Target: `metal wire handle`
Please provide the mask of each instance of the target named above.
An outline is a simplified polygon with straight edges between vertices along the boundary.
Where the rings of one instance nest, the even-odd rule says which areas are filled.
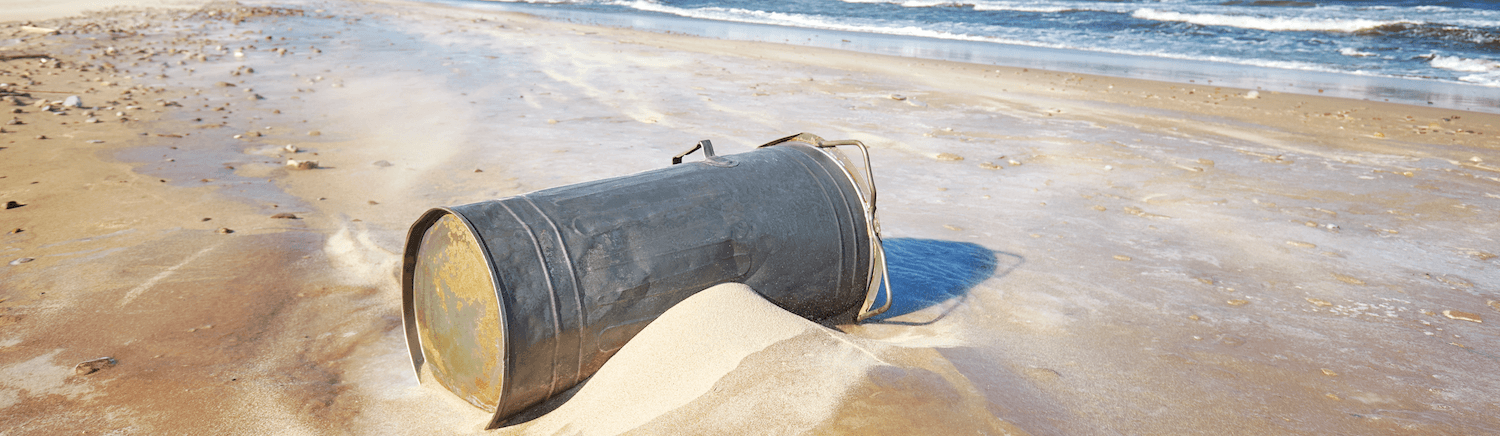
[[[892,306],[892,294],[887,266],[882,243],[879,233],[879,224],[875,217],[876,207],[876,190],[868,147],[859,140],[848,140],[826,141],[815,135],[808,133],[801,133],[779,139],[757,147],[762,148],[793,141],[806,143],[819,148],[833,148],[841,146],[856,146],[860,149],[863,159],[867,185],[869,189],[869,199],[865,202],[864,193],[858,189],[858,184],[849,168],[843,168],[855,186],[855,190],[863,205],[868,234],[872,242],[869,284],[865,299],[854,321],[859,322],[887,311]],[[871,310],[877,295],[883,287],[886,302],[878,308]],[[844,167],[843,162],[838,159],[833,159],[840,167]]]

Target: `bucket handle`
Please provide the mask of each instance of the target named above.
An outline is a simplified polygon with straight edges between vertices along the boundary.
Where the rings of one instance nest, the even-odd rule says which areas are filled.
[[[763,144],[757,149],[794,141],[809,144],[819,148],[833,148],[841,146],[857,146],[863,158],[870,197],[867,202],[863,201],[868,234],[872,242],[870,287],[867,291],[865,299],[854,321],[859,322],[887,311],[892,306],[892,296],[888,271],[879,229],[879,224],[875,217],[876,207],[876,192],[868,147],[860,140],[844,140],[828,141],[809,133],[800,133]],[[885,303],[879,307],[872,310],[877,294],[884,289]],[[864,201],[863,194],[856,186],[856,193]],[[694,149],[687,151],[683,156],[698,149],[695,145]],[[674,158],[675,163],[680,158]],[[703,140],[700,145],[708,141]]]
[[[683,158],[700,149],[702,149],[705,158],[711,160],[716,156],[710,140],[704,139],[697,143],[690,149],[672,157],[671,162],[672,165],[682,164]]]

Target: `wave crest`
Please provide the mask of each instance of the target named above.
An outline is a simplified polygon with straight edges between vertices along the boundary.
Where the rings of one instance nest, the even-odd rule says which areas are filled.
[[[1342,19],[1328,18],[1324,19],[1297,17],[1262,17],[1258,16],[1186,13],[1148,9],[1138,9],[1130,15],[1135,18],[1156,21],[1183,22],[1205,26],[1233,27],[1273,31],[1311,31],[1354,32],[1377,29],[1383,26],[1402,25],[1419,25],[1426,24],[1422,22],[1401,20],[1397,21],[1388,21],[1361,19]]]

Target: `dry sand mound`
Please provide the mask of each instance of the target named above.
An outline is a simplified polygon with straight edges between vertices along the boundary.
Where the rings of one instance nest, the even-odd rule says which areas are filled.
[[[568,401],[550,414],[524,425],[527,434],[617,434],[632,431],[650,434],[707,434],[735,427],[754,434],[831,433],[849,432],[906,433],[914,432],[1020,434],[986,413],[983,398],[933,350],[889,346],[831,330],[774,306],[745,285],[730,283],[705,290],[670,309],[626,345]],[[915,367],[938,367],[940,372]]]

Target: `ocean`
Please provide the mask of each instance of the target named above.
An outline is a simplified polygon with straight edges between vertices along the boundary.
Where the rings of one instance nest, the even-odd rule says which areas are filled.
[[[742,32],[715,31],[709,23],[763,25],[816,31],[809,36],[792,31],[786,42],[859,49],[860,42],[846,37],[828,38],[828,33],[885,36],[885,45],[902,40],[894,49],[867,51],[1014,66],[1048,67],[1067,71],[1179,81],[1206,66],[1227,85],[1304,92],[1327,88],[1336,95],[1491,111],[1500,94],[1500,2],[1379,0],[1361,1],[1199,0],[805,0],[777,1],[729,0],[532,0],[508,3],[512,10],[599,24],[652,28],[731,38]],[[632,17],[687,19],[706,24],[646,24]],[[816,35],[836,43],[816,43]]]

